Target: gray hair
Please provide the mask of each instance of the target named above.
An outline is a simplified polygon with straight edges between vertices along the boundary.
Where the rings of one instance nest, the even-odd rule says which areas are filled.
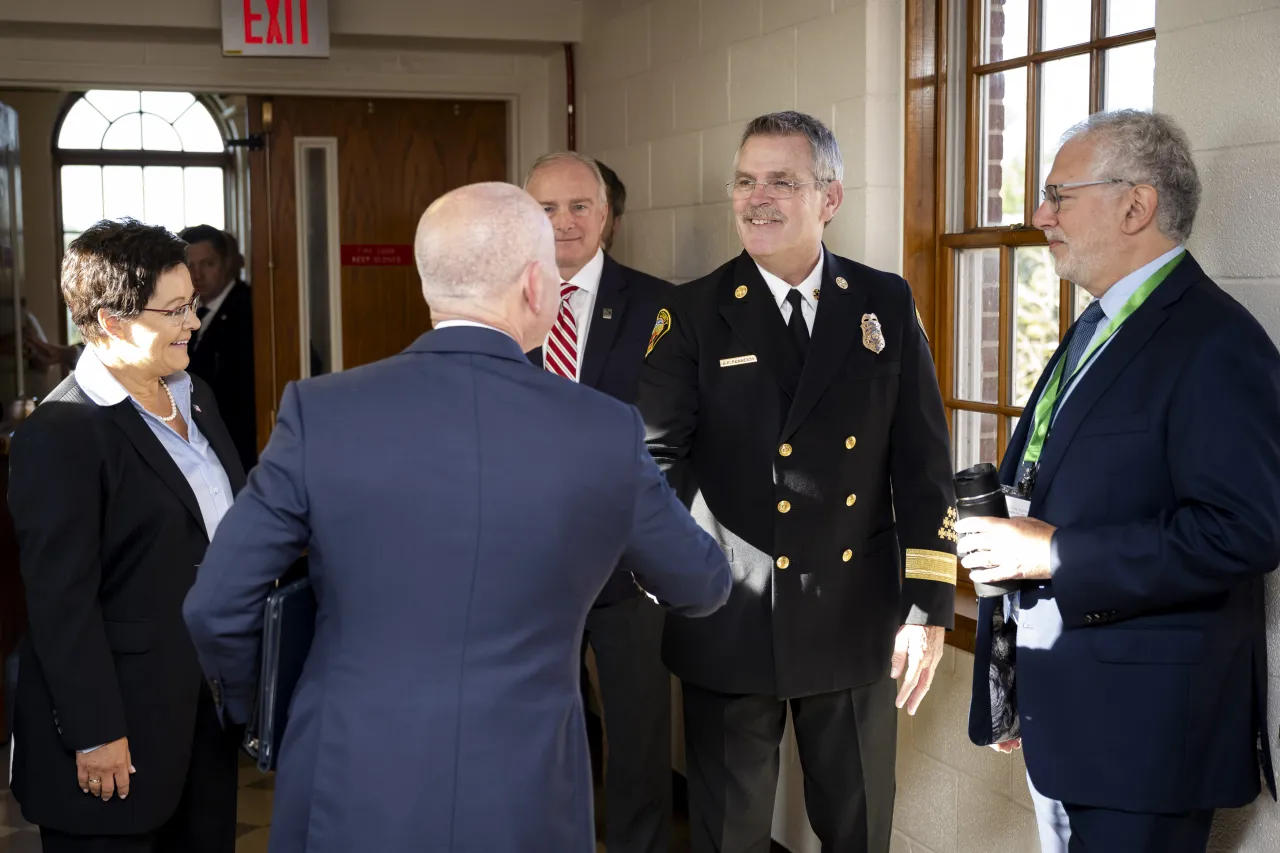
[[[764,115],[753,119],[746,127],[741,138],[734,160],[735,170],[743,147],[750,138],[757,136],[778,136],[803,135],[810,145],[813,172],[816,180],[826,183],[843,180],[843,161],[839,146],[832,131],[817,118],[797,111],[784,111]]]
[[[1116,178],[1153,186],[1157,193],[1156,225],[1162,234],[1179,243],[1185,242],[1191,233],[1201,196],[1201,185],[1186,134],[1168,115],[1131,109],[1096,113],[1068,130],[1062,140],[1083,139],[1094,142],[1094,176],[1099,179]]]
[[[608,205],[607,185],[600,169],[595,159],[575,151],[562,151],[547,154],[540,157],[534,162],[526,174],[523,186],[526,191],[535,173],[539,169],[552,163],[568,161],[576,162],[585,166],[590,170],[596,181],[598,188],[598,200],[602,209],[607,209]]]
[[[519,188],[507,183],[468,184],[435,200],[421,218],[415,238],[415,256],[426,300],[433,308],[462,304],[499,305],[530,263],[541,262],[550,269],[555,269],[554,240],[549,220],[535,201]]]

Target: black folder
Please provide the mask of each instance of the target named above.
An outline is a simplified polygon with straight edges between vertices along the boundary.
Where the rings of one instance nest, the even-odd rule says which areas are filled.
[[[274,771],[286,725],[289,706],[313,640],[316,612],[316,603],[310,579],[305,577],[281,585],[267,597],[262,641],[262,654],[255,705],[245,732],[243,748],[254,759],[262,772]]]

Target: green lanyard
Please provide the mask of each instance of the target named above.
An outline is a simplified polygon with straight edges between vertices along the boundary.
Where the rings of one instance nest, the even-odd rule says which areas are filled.
[[[1041,397],[1037,403],[1034,412],[1033,430],[1024,454],[1023,462],[1033,464],[1038,462],[1052,423],[1060,393],[1068,388],[1099,348],[1107,342],[1124,322],[1139,308],[1156,288],[1172,271],[1185,256],[1185,252],[1181,252],[1155,272],[1132,294],[1115,318],[1111,320],[1082,357],[1064,387],[1062,374],[1065,358],[1059,359]]]

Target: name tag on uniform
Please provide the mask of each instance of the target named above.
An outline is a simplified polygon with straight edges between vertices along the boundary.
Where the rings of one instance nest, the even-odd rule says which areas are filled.
[[[721,359],[719,363],[722,368],[756,363],[758,358],[754,355],[747,355],[740,357]]]

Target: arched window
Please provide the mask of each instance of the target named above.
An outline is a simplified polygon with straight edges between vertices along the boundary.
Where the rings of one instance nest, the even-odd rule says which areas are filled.
[[[95,221],[128,216],[177,232],[190,225],[207,224],[223,229],[227,221],[227,173],[233,162],[226,150],[224,134],[205,102],[191,93],[95,90],[78,95],[69,103],[56,134],[55,159],[59,173],[61,226],[64,246]],[[69,323],[71,339],[78,340],[78,334]]]

